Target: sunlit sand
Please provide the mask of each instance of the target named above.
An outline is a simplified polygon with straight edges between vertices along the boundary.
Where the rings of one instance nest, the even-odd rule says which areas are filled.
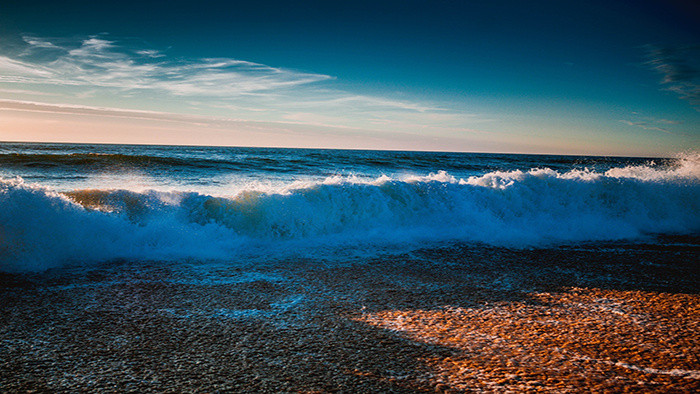
[[[243,264],[114,262],[95,267],[52,270],[44,274],[3,275],[0,291],[0,382],[7,391],[41,390],[315,392],[352,392],[481,391],[485,392],[696,391],[700,388],[698,329],[700,325],[700,304],[693,256],[697,256],[697,242],[668,247],[616,244],[586,247],[525,250],[461,247],[432,249],[366,260],[335,262],[308,260]],[[624,251],[623,258],[609,251]]]

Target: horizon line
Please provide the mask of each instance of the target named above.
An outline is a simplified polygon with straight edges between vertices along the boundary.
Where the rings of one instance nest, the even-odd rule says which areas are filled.
[[[136,146],[163,147],[184,147],[227,148],[260,149],[278,149],[301,150],[317,150],[350,151],[387,152],[441,153],[463,154],[515,155],[528,156],[555,156],[582,157],[619,158],[642,159],[675,159],[671,156],[637,156],[615,155],[585,154],[540,153],[507,152],[471,151],[426,150],[404,149],[387,149],[353,148],[313,147],[279,146],[232,145],[189,144],[164,144],[142,143],[95,142],[77,142],[55,141],[22,141],[2,140],[0,144],[45,144],[88,145]]]

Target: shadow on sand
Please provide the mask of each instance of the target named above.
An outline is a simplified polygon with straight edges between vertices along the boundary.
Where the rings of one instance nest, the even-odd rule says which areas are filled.
[[[0,387],[4,391],[46,390],[93,391],[386,392],[445,391],[683,391],[700,389],[700,345],[695,338],[700,329],[699,261],[700,241],[697,237],[678,237],[647,244],[614,243],[525,250],[455,245],[354,262],[290,261],[243,266],[200,263],[116,262],[93,267],[59,269],[40,274],[0,274]]]

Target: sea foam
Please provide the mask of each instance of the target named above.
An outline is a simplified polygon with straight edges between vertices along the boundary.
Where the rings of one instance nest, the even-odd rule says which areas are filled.
[[[274,257],[293,248],[298,254],[311,253],[317,248],[349,247],[358,248],[381,245],[398,245],[411,248],[444,241],[470,242],[509,247],[551,246],[563,243],[631,239],[657,234],[698,234],[700,230],[700,160],[697,154],[690,154],[665,167],[647,165],[613,168],[603,172],[580,170],[560,172],[545,167],[523,171],[493,172],[460,180],[443,171],[424,176],[380,177],[373,179],[337,176],[318,182],[299,182],[273,188],[244,190],[228,197],[178,191],[82,190],[60,193],[40,185],[27,183],[20,178],[0,180],[0,271],[38,271],[61,265],[120,259],[220,259],[234,261],[249,253]]]

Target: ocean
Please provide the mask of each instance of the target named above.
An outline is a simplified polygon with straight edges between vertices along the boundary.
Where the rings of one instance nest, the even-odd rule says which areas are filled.
[[[656,392],[698,392],[700,386],[699,343],[700,160],[695,153],[664,159],[453,153],[161,146],[1,143],[0,148],[0,391],[81,392],[614,392],[633,390]]]
[[[294,258],[357,259],[457,243],[512,248],[543,248],[602,241],[650,241],[666,235],[697,236],[700,231],[700,161],[696,152],[666,159],[537,155],[223,147],[2,143],[0,147],[0,270],[12,272],[37,272],[63,266],[92,264],[122,259],[133,261],[211,261],[232,263]]]

